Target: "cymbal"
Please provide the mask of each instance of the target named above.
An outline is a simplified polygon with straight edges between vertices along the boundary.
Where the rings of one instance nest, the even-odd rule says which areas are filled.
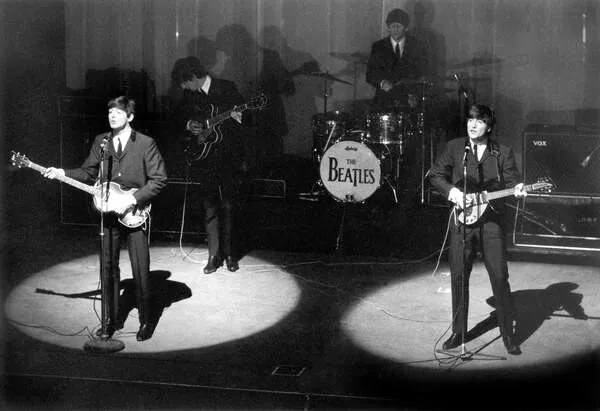
[[[339,82],[350,85],[353,85],[353,83],[337,78],[326,72],[322,72],[318,71],[320,72],[313,72],[305,73],[305,75],[309,76],[322,78],[326,80],[334,81]]]
[[[457,63],[447,66],[447,69],[467,68],[477,66],[490,65],[502,62],[502,59],[495,57],[475,57],[469,60],[463,62]]]
[[[352,63],[367,64],[369,58],[369,54],[365,53],[357,52],[352,53],[342,52],[330,52],[329,54],[332,56]]]

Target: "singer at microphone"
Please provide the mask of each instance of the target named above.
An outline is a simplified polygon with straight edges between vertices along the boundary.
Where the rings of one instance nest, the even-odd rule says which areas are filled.
[[[468,330],[469,306],[469,279],[476,255],[475,248],[481,250],[495,300],[496,320],[504,346],[510,355],[519,355],[521,351],[514,333],[514,313],[506,254],[506,221],[509,215],[503,200],[499,199],[490,204],[471,200],[465,190],[496,192],[505,190],[516,197],[523,196],[521,178],[513,149],[499,142],[491,133],[495,123],[495,113],[487,106],[476,104],[470,107],[467,117],[467,138],[458,138],[448,141],[431,168],[429,179],[431,185],[457,207],[453,207],[454,218],[450,218],[449,228],[450,234],[449,261],[451,278],[452,334],[441,344],[444,351],[464,345]],[[468,159],[469,163],[460,163],[463,156]]]

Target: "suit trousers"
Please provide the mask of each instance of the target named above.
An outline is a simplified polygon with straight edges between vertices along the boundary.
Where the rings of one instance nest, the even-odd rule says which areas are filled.
[[[453,317],[452,328],[454,333],[462,334],[467,332],[469,296],[469,280],[477,249],[483,253],[483,260],[489,277],[496,307],[496,315],[502,337],[512,337],[513,329],[513,306],[510,285],[508,281],[509,274],[506,259],[506,253],[504,231],[498,222],[489,220],[477,223],[473,226],[465,226],[459,223],[452,222],[449,260],[451,272],[452,313]],[[463,249],[463,229],[466,229],[466,243]]]
[[[102,272],[102,279],[103,287],[107,287],[106,295],[108,299],[105,303],[109,306],[110,317],[109,321],[113,323],[117,320],[119,313],[120,279],[120,273],[119,262],[122,237],[126,237],[128,250],[135,287],[136,304],[138,308],[140,324],[148,323],[150,316],[150,301],[151,293],[149,279],[149,251],[147,233],[142,227],[131,229],[123,226],[116,222],[110,221],[113,217],[107,217],[108,223],[105,227],[103,237],[104,251],[103,255],[104,263],[104,268]]]
[[[218,256],[225,257],[234,255],[233,239],[234,221],[234,200],[225,192],[219,191],[213,195],[206,196],[203,200],[205,211],[205,221],[209,253],[210,256]]]

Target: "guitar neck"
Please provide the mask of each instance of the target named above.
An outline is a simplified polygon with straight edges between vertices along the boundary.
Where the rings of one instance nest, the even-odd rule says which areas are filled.
[[[58,176],[55,178],[61,181],[74,187],[84,191],[92,195],[96,195],[97,191],[95,187],[86,184],[78,181],[72,178],[65,176]],[[37,171],[42,174],[48,169],[32,162],[29,162],[28,167],[33,169]]]
[[[244,105],[234,107],[234,108],[217,115],[209,120],[209,127],[213,127],[230,118],[232,112],[236,111],[240,111],[240,112],[244,111],[248,108],[248,104],[242,104]]]
[[[507,188],[509,189],[505,189],[492,192],[488,192],[486,198],[489,201],[505,197],[510,196],[514,194],[514,188]],[[523,191],[530,191],[535,188],[535,184],[531,184],[529,185],[524,185],[523,187]]]

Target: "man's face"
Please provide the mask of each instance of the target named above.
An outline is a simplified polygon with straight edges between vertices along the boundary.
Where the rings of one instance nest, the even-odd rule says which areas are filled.
[[[480,119],[470,118],[467,121],[467,130],[470,140],[479,140],[486,136],[491,129],[485,121]]]
[[[406,29],[404,25],[398,22],[392,22],[392,23],[388,25],[388,30],[390,34],[391,37],[396,41],[398,41],[405,37],[406,31]]]
[[[192,85],[193,87],[194,80],[192,79],[193,80],[188,80],[181,82],[180,87],[184,90],[192,90]]]
[[[195,75],[193,75],[191,79],[181,82],[180,87],[184,90],[199,91],[207,80],[207,76],[202,76],[204,77],[199,78]]]
[[[111,129],[118,130],[124,128],[126,124],[130,121],[130,116],[127,115],[127,112],[116,107],[114,107],[109,109],[108,114],[108,118]],[[131,114],[131,119],[133,116]]]

